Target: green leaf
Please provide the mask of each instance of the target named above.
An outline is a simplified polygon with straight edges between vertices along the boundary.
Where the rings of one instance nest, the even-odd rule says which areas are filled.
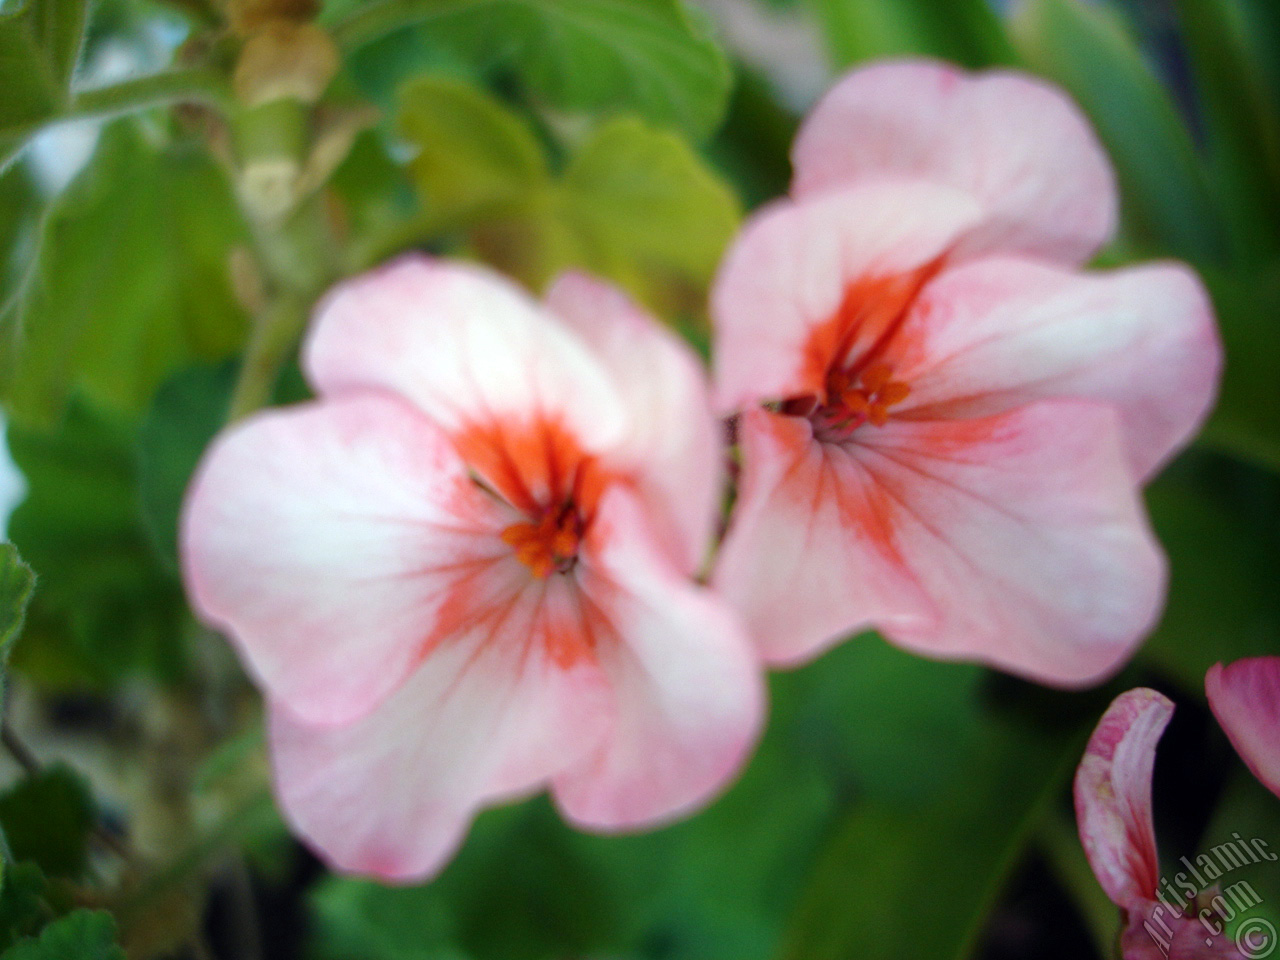
[[[1029,0],[1020,6],[1011,28],[1020,53],[1035,70],[1062,85],[1077,99],[1095,125],[1118,171],[1125,227],[1134,239],[1159,251],[1201,262],[1221,259],[1227,238],[1222,213],[1213,197],[1203,165],[1173,102],[1112,10],[1103,5],[1066,0]]]
[[[724,126],[708,149],[717,166],[727,174],[748,210],[788,192],[791,177],[790,149],[798,126],[798,118],[777,102],[768,80],[756,71],[744,70],[740,75]]]
[[[1249,472],[1230,463],[1182,462],[1149,488],[1147,499],[1155,529],[1170,558],[1170,581],[1168,605],[1161,622],[1142,652],[1191,692],[1201,693],[1206,672],[1216,661],[1276,653],[1280,642],[1280,599],[1274,586],[1280,578],[1280,531],[1274,523],[1274,514],[1265,506],[1250,512],[1245,491],[1257,484]]]
[[[6,680],[4,669],[14,642],[22,630],[35,582],[35,577],[31,569],[22,560],[16,548],[10,543],[0,544],[0,716],[3,716]]]
[[[700,314],[706,289],[721,254],[741,218],[734,193],[679,136],[631,118],[616,118],[597,127],[569,158],[562,174],[552,177],[545,154],[526,123],[492,96],[453,80],[428,79],[406,87],[400,128],[420,150],[412,168],[429,209],[452,228],[465,227],[474,250],[483,258],[540,291],[560,270],[578,266],[615,281],[665,316]]]
[[[82,909],[73,912],[48,925],[38,937],[25,939],[15,944],[4,953],[2,960],[125,960],[125,953],[116,942],[116,923],[110,914],[104,911]]]
[[[335,27],[335,36],[345,48],[356,48],[411,23],[426,21],[425,37],[473,63],[512,66],[537,94],[560,108],[597,113],[632,110],[654,123],[676,127],[699,140],[712,134],[723,118],[733,80],[728,62],[702,20],[691,14],[680,0],[383,0],[363,7]]]
[[[49,884],[38,866],[30,862],[7,862],[3,874],[3,880],[0,884],[0,950],[5,950],[17,939],[37,932],[42,923],[50,917],[51,909],[45,899]]]
[[[375,960],[435,960],[467,957],[502,958],[506,960],[550,960],[554,957],[591,955],[617,945],[619,929],[612,878],[579,845],[543,802],[497,813],[478,825],[469,843],[470,854],[433,885],[391,890],[369,881],[330,879],[317,891],[315,902],[322,931],[318,953],[323,957],[363,956]]]
[[[47,876],[77,878],[87,866],[87,844],[94,817],[92,800],[86,785],[80,777],[66,767],[54,766],[19,782],[0,797],[0,821],[14,859],[19,861],[32,860]]]
[[[856,804],[830,840],[794,913],[782,957],[800,960],[879,960],[964,960],[972,954],[989,912],[1046,806],[1057,794],[1077,758],[1080,743],[1075,735],[1050,739],[1018,726],[991,726],[977,750],[968,754],[965,775],[941,785],[922,806],[869,801]],[[910,750],[910,742],[899,742],[899,749]]]
[[[105,408],[129,414],[142,411],[163,379],[176,368],[197,359],[221,359],[235,351],[244,337],[245,319],[232,297],[227,262],[232,247],[248,240],[225,180],[206,153],[150,142],[134,122],[121,119],[104,131],[95,160],[59,199],[46,220],[34,274],[23,292],[14,327],[5,338],[6,394],[11,415],[17,420],[45,425],[55,424],[74,388]]]
[[[1266,35],[1247,0],[1176,0],[1182,35],[1190,51],[1201,108],[1207,129],[1209,153],[1217,183],[1228,197],[1236,236],[1235,253],[1245,261],[1275,254],[1280,241],[1280,223],[1273,212],[1280,208],[1280,95],[1268,82],[1265,58]]]
[[[546,156],[534,133],[523,119],[471,84],[448,77],[428,75],[416,78],[404,87],[398,125],[401,135],[421,148],[409,167],[424,195],[430,199],[433,214],[447,221],[501,204],[511,204],[547,187],[550,177]]]
[[[1185,851],[1186,855],[1194,862],[1199,854],[1208,854],[1214,860],[1213,848],[1221,844],[1230,843],[1238,836],[1247,843],[1260,838],[1275,853],[1276,798],[1236,759],[1234,775],[1229,778],[1211,819],[1201,838],[1198,849]],[[1256,863],[1246,861],[1217,881],[1229,903],[1234,885],[1243,882],[1262,901],[1243,913],[1253,917],[1259,916],[1268,917],[1273,926],[1280,925],[1280,861],[1261,859]],[[1232,936],[1235,931],[1234,923],[1228,930]],[[1231,750],[1229,746],[1222,744],[1224,750]]]
[[[667,314],[700,314],[702,297],[723,251],[742,218],[737,200],[725,183],[675,134],[651,128],[636,119],[620,118],[600,126],[572,157],[561,181],[562,216],[580,238],[588,261],[580,265],[612,278]]]
[[[237,373],[236,363],[225,363],[218,366],[194,366],[176,373],[161,387],[140,429],[138,443],[138,489],[147,530],[161,558],[174,573],[178,570],[177,541],[179,515],[187,485],[205,447],[224,424]]]
[[[5,94],[0,100],[0,172],[4,169],[39,124],[63,108],[68,100],[70,80],[79,54],[85,27],[87,6],[85,0],[27,0],[25,6],[0,15],[0,88]]]
[[[28,272],[34,249],[39,206],[37,193],[23,165],[14,165],[0,174],[0,328],[15,308],[19,290]]]
[[[28,482],[29,494],[12,516],[9,529],[12,541],[40,574],[40,587],[31,605],[23,643],[16,648],[12,666],[32,679],[55,687],[103,684],[140,671],[170,681],[182,675],[182,594],[172,576],[159,567],[142,522],[138,502],[134,430],[100,414],[82,402],[74,402],[56,433],[48,433],[11,423],[8,441],[15,460]]]
[[[974,68],[1012,62],[1013,54],[1004,30],[993,6],[986,0],[808,0],[822,26],[830,57],[840,67],[880,57],[910,55],[926,55],[952,60]]]
[[[1277,387],[1277,372],[1280,368],[1280,258],[1256,269],[1207,270],[1203,273],[1214,299],[1226,357],[1221,391],[1216,408],[1204,432],[1204,440],[1239,457],[1280,473],[1280,391]]]

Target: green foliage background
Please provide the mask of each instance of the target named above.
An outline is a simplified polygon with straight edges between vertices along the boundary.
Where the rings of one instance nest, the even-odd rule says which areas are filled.
[[[9,660],[7,734],[31,728],[0,801],[0,949],[4,960],[206,956],[210,896],[237,903],[216,956],[302,956],[316,960],[545,960],[580,956],[634,960],[955,960],[992,953],[1029,877],[1050,893],[1086,950],[1113,957],[1118,918],[1095,884],[1075,838],[1067,787],[1086,738],[1111,695],[1143,682],[1171,692],[1183,715],[1162,755],[1156,808],[1166,857],[1202,850],[1236,831],[1280,843],[1280,806],[1239,765],[1203,709],[1203,674],[1213,662],[1280,651],[1280,7],[1270,0],[1020,0],[1003,13],[985,0],[737,0],[754,15],[812,25],[832,71],[879,56],[909,54],[1032,71],[1069,89],[1093,120],[1120,172],[1124,227],[1102,264],[1171,257],[1189,260],[1209,282],[1229,356],[1220,404],[1201,439],[1151,486],[1147,501],[1173,567],[1168,613],[1132,666],[1103,690],[1055,694],[966,666],[925,662],[863,635],[801,670],[773,676],[770,727],[748,770],[720,801],[690,820],[644,837],[596,838],[566,829],[543,799],[483,814],[457,860],[432,884],[401,889],[317,872],[290,841],[267,794],[258,700],[223,643],[191,618],[176,571],[175,526],[183,490],[201,451],[229,414],[306,395],[291,354],[314,299],[331,282],[411,247],[483,259],[537,289],[564,266],[583,267],[619,282],[705,351],[705,293],[719,256],[746,210],[787,190],[789,143],[801,106],[753,56],[728,44],[707,10],[676,0],[330,0],[315,13],[342,60],[319,101],[247,105],[231,86],[247,15],[270,0],[6,0],[0,4],[0,384],[12,453],[30,488],[0,549],[0,654]],[[47,125],[90,117],[105,121],[90,160],[63,191],[43,186],[28,141]],[[89,82],[93,65],[116,48],[140,48],[159,33],[172,39],[167,66],[114,83]],[[256,925],[242,908],[253,897],[301,903],[287,946],[250,947]],[[1280,923],[1280,873],[1256,868],[1246,875],[1263,897],[1260,914]],[[1043,933],[1027,955],[1047,955]]]

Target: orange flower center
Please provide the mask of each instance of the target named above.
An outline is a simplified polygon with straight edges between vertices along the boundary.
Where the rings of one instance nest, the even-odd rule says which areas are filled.
[[[910,395],[910,386],[905,382],[894,380],[892,368],[887,363],[877,362],[856,373],[845,370],[832,371],[827,377],[825,403],[814,397],[793,399],[782,406],[782,411],[790,415],[807,416],[813,424],[815,436],[820,440],[835,441],[845,439],[866,422],[880,428],[888,422],[891,408],[905,400]]]
[[[575,565],[583,531],[583,524],[574,505],[570,502],[559,508],[545,510],[538,522],[523,522],[510,525],[501,533],[501,539],[512,547],[518,559],[538,578],[546,578],[555,573],[567,573]]]

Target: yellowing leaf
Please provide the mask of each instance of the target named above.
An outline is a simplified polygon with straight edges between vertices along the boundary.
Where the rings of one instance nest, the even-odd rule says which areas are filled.
[[[527,123],[494,99],[466,82],[444,77],[423,75],[407,84],[401,94],[403,105],[398,124],[401,135],[421,148],[409,167],[436,215],[448,218],[526,196],[530,192],[544,188],[549,181],[546,157]]]
[[[454,80],[419,80],[406,88],[400,130],[420,149],[412,171],[435,219],[465,231],[475,254],[539,291],[564,268],[579,267],[614,281],[665,316],[701,314],[706,289],[723,249],[739,224],[741,210],[733,193],[681,136],[630,117],[615,118],[596,128],[569,158],[562,174],[552,177],[545,154],[525,121],[490,95]]]

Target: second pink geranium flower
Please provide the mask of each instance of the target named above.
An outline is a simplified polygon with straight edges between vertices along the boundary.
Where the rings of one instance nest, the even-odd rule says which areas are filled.
[[[1188,268],[1168,263],[1088,275],[1076,269],[1107,237],[1115,224],[1115,191],[1106,158],[1073,104],[1040,82],[1009,73],[971,75],[933,63],[905,62],[873,66],[849,75],[815,108],[796,140],[793,196],[755,215],[725,258],[714,293],[716,399],[723,413],[741,412],[742,485],[714,583],[741,611],[768,660],[801,662],[854,630],[876,627],[904,647],[935,657],[973,659],[1050,684],[1084,684],[1113,671],[1154,623],[1163,601],[1164,559],[1145,518],[1139,487],[1193,434],[1210,406],[1220,367],[1220,349],[1205,291]]]

